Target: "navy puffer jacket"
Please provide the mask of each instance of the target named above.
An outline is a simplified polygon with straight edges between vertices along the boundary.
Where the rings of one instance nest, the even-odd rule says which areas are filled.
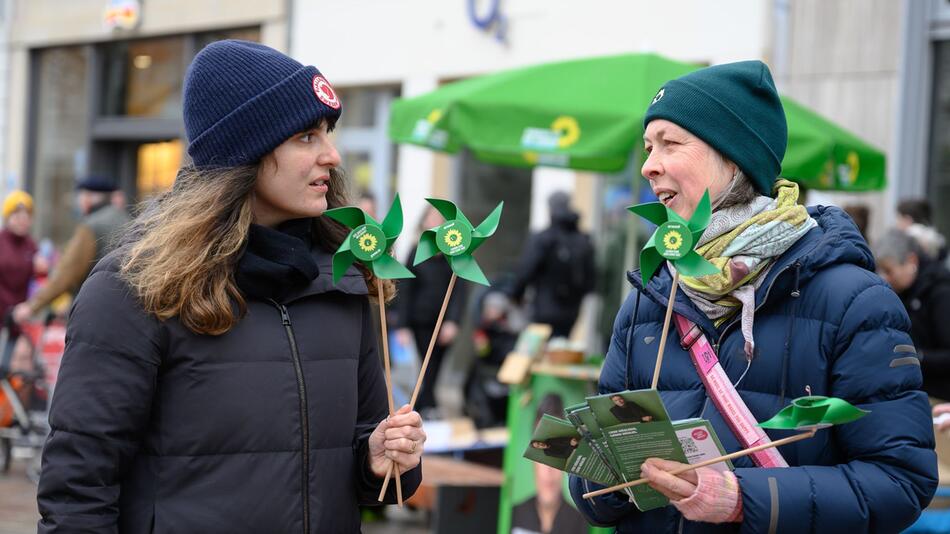
[[[791,468],[760,469],[747,457],[734,461],[741,489],[744,522],[718,525],[686,521],[672,505],[643,514],[616,492],[587,502],[581,494],[600,487],[576,477],[571,478],[571,491],[581,511],[595,524],[617,526],[620,533],[709,533],[898,532],[912,523],[932,498],[938,482],[932,423],[927,397],[921,390],[921,372],[909,335],[909,319],[899,299],[875,273],[871,254],[850,219],[838,208],[819,207],[808,210],[819,224],[777,260],[757,294],[754,333],[757,352],[737,390],[757,420],[764,421],[810,388],[811,394],[840,397],[871,412],[861,420],[818,432],[815,437],[779,448]],[[649,388],[672,278],[664,267],[645,289],[640,287],[637,270],[627,276],[636,287],[619,312],[599,387],[601,392]],[[710,420],[728,453],[742,448],[708,397],[688,353],[679,346],[679,337],[672,327],[658,387],[672,418],[702,417]],[[718,329],[679,291],[674,310],[698,324],[714,344],[725,372],[735,383],[746,368],[742,335],[735,321]],[[773,440],[791,435],[790,431],[768,431]]]
[[[383,482],[371,473],[367,462],[369,435],[389,413],[382,365],[376,349],[377,334],[363,276],[352,266],[338,284],[331,283],[331,254],[316,247],[312,251],[321,273],[315,280],[276,303],[248,298],[246,315],[228,332],[219,336],[195,335],[176,318],[162,321],[144,311],[129,286],[119,277],[117,252],[105,258],[84,283],[69,318],[65,353],[50,414],[52,431],[46,443],[38,495],[41,534],[90,533],[352,533],[360,531],[359,504],[375,505]],[[403,496],[411,496],[421,481],[421,466],[402,475]],[[395,502],[395,484],[390,484],[385,502]]]

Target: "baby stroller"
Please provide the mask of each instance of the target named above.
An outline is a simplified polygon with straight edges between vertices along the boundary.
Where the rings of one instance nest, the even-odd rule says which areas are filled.
[[[44,322],[15,326],[10,317],[6,318],[0,331],[0,473],[6,474],[12,465],[14,448],[29,451],[27,473],[31,480],[38,481],[40,469],[41,451],[49,431],[47,412],[50,388],[49,371],[58,372],[58,363],[62,355],[65,333],[62,325],[54,323],[54,317],[51,313]]]

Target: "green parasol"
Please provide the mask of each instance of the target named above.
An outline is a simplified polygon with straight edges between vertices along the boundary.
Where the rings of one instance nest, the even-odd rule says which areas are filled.
[[[839,398],[819,396],[807,396],[794,399],[791,403],[770,419],[760,424],[761,428],[776,429],[807,429],[813,427],[823,428],[832,425],[849,423],[862,417],[870,412],[858,408]]]
[[[719,269],[697,253],[694,249],[708,224],[711,217],[711,206],[709,194],[707,189],[688,222],[660,202],[655,202],[640,204],[627,208],[632,212],[655,224],[658,228],[644,246],[640,255],[641,277],[645,286],[664,260],[670,261],[678,272],[694,277],[719,273]]]
[[[642,142],[644,115],[657,90],[670,80],[701,67],[671,60],[655,54],[624,54],[547,63],[489,74],[447,84],[429,93],[393,102],[388,133],[395,142],[414,144],[453,154],[465,146],[480,160],[490,163],[519,167],[550,166],[602,172],[618,172],[625,168],[631,155]],[[858,137],[790,99],[783,97],[788,126],[789,145],[782,167],[782,176],[814,189],[855,191],[878,190],[885,188],[884,154]]]
[[[397,194],[387,215],[381,224],[359,208],[350,206],[326,210],[325,215],[352,229],[333,256],[332,265],[334,283],[338,283],[345,272],[354,262],[360,261],[379,279],[415,278],[412,272],[392,257],[389,252],[394,242],[402,230],[403,218],[401,203]]]
[[[464,279],[488,286],[489,282],[477,264],[472,255],[479,246],[497,230],[504,203],[502,202],[475,228],[452,201],[430,198],[426,199],[447,221],[434,228],[426,230],[421,236],[414,260],[415,266],[441,252],[445,257],[453,272]]]

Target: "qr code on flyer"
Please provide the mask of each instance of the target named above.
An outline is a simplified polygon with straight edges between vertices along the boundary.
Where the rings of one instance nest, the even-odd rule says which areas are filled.
[[[689,437],[680,437],[679,439],[682,449],[684,453],[687,457],[700,454],[700,450],[696,445],[693,439]]]

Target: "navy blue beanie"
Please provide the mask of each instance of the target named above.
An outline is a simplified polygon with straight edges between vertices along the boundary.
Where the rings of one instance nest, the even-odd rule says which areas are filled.
[[[660,89],[647,111],[644,121],[644,128],[654,119],[666,119],[680,126],[707,143],[739,167],[761,193],[771,196],[774,182],[781,172],[781,163],[787,147],[787,126],[784,110],[768,67],[760,61],[745,61],[713,66],[694,71],[668,82]]]
[[[312,127],[324,118],[334,121],[341,115],[342,106],[332,87],[314,66],[305,66],[284,54],[261,44],[237,40],[222,40],[208,45],[197,54],[189,67],[183,86],[183,113],[188,143],[188,152],[196,167],[230,167],[255,163],[293,135]]]
[[[88,175],[76,181],[76,190],[85,190],[95,192],[112,192],[118,190],[118,185],[115,181],[100,175]]]

